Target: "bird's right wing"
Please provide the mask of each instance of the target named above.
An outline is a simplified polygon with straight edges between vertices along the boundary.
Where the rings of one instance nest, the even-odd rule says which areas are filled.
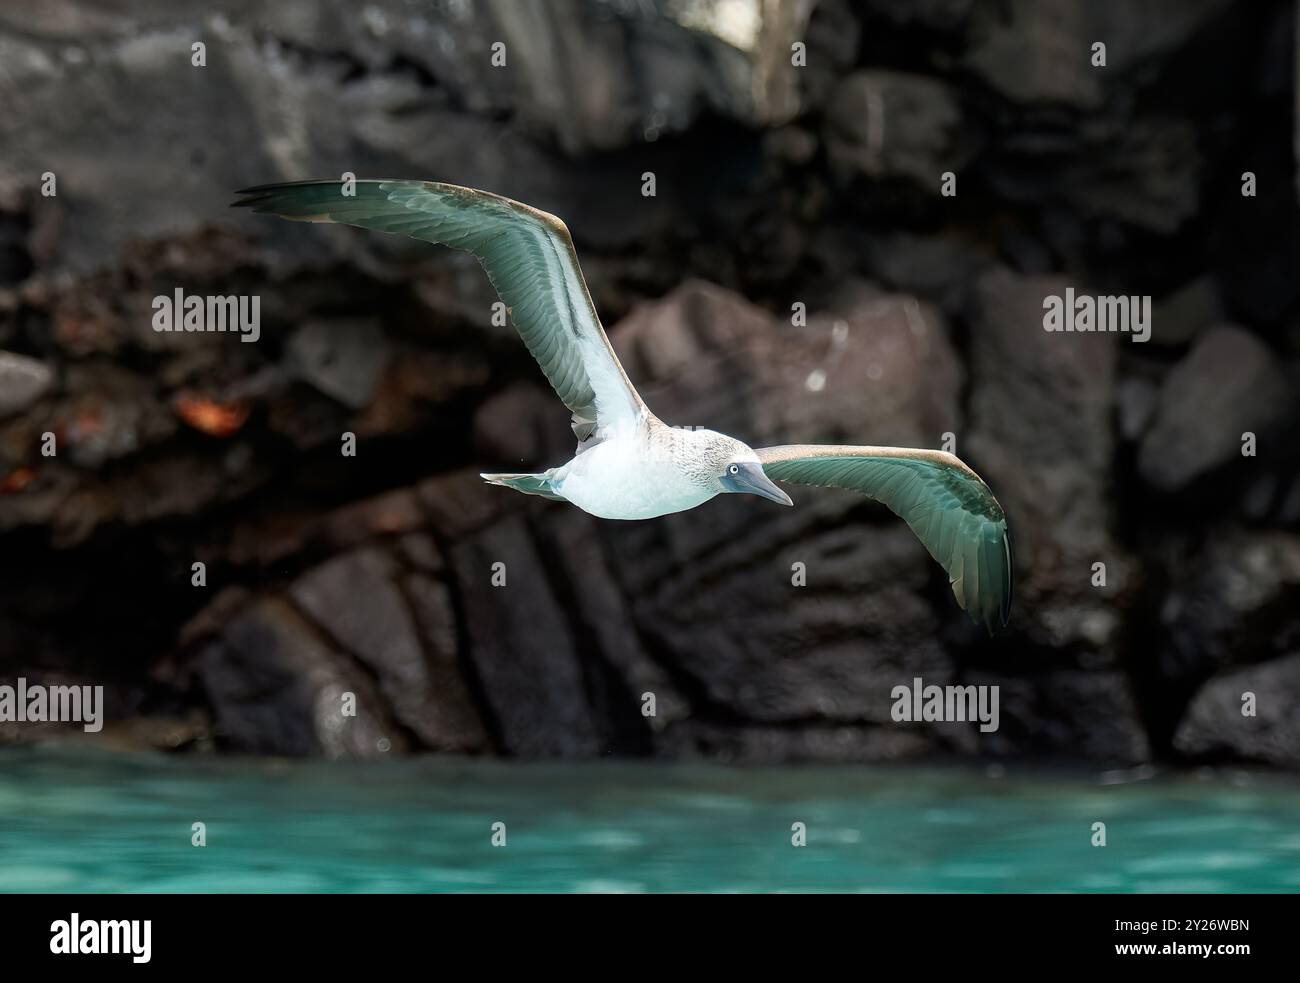
[[[1013,575],[1009,533],[1004,512],[983,480],[954,455],[940,451],[908,448],[817,445],[760,447],[756,452],[767,475],[776,480],[854,490],[883,503],[905,520],[934,559],[946,570],[957,602],[978,623],[983,623],[991,633],[998,624],[1006,625],[1012,598]]]
[[[344,195],[341,181],[314,181],[268,185],[246,189],[235,204],[301,221],[331,222],[398,234],[467,251],[477,257],[509,312],[513,323],[559,397],[572,412],[574,433],[581,442],[613,424],[635,420],[647,410],[611,348],[589,295],[567,227],[556,217],[499,195],[447,184],[402,180],[354,182],[355,195]]]

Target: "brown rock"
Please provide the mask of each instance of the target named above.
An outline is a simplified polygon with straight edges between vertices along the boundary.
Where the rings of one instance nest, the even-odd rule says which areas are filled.
[[[362,549],[336,557],[299,578],[289,590],[294,601],[344,648],[360,659],[374,675],[394,717],[426,746],[436,750],[463,751],[481,750],[487,740],[456,664],[455,622],[445,590],[431,581],[423,580],[420,612],[426,626],[426,636],[439,643],[431,657],[426,657],[415,619],[396,582],[397,569],[390,557],[376,549]]]
[[[1218,676],[1205,684],[1197,694],[1178,729],[1174,742],[1177,749],[1187,755],[1211,761],[1227,759],[1260,762],[1291,769],[1300,768],[1300,653]]]
[[[0,418],[23,411],[45,394],[54,379],[49,367],[42,361],[15,353],[0,351]]]
[[[930,77],[892,71],[864,70],[845,77],[831,95],[826,114],[825,141],[833,168],[846,180],[860,174],[870,179],[905,177],[936,196],[940,193],[941,175],[946,171],[959,171],[973,149],[963,132],[965,128],[957,100],[946,84]]]
[[[1269,439],[1277,439],[1294,409],[1295,401],[1286,375],[1266,345],[1245,330],[1222,325],[1203,333],[1190,353],[1171,371],[1161,391],[1153,422],[1140,445],[1138,467],[1145,480],[1160,491],[1177,491],[1202,475],[1229,464],[1252,469],[1255,459],[1242,456],[1243,432],[1256,433],[1258,454],[1267,456]]]
[[[335,510],[324,518],[321,531],[326,543],[335,548],[344,550],[379,536],[405,534],[421,528],[426,520],[413,489],[397,489]]]
[[[417,488],[417,495],[433,526],[440,536],[450,540],[458,540],[482,528],[500,517],[524,507],[524,497],[507,489],[490,486],[480,477],[480,472],[473,469],[438,475],[420,483]]]
[[[657,732],[690,715],[689,702],[662,667],[649,656],[636,630],[632,612],[605,560],[598,533],[601,521],[574,509],[558,509],[547,512],[540,534],[549,555],[554,558],[567,585],[574,609],[573,620],[591,641],[597,669],[605,669],[610,677],[607,685],[596,694],[597,709],[613,731],[629,735],[629,739],[647,727]],[[642,714],[647,695],[654,696],[654,715],[647,717]]]
[[[575,441],[570,424],[570,415],[551,389],[528,383],[517,383],[487,400],[476,412],[473,425],[475,446],[480,458],[486,463],[482,470],[541,470],[568,460],[574,453]]]
[[[382,700],[367,680],[317,638],[304,620],[281,601],[266,599],[229,623],[220,640],[209,645],[200,657],[203,685],[214,713],[218,737],[236,749],[253,753],[339,757],[372,757],[382,755],[380,739],[388,739],[390,750],[400,751],[405,743],[386,717]],[[355,694],[356,716],[344,716],[344,698],[347,693]]]
[[[574,635],[552,587],[553,572],[544,565],[522,519],[517,516],[487,527],[452,547],[450,560],[456,579],[474,664],[506,752],[523,757],[591,757],[601,752],[603,744],[587,693]],[[493,572],[504,573],[505,586],[492,586]]]

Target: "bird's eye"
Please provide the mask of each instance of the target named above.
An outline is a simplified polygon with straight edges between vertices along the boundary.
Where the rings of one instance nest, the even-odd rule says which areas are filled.
[[[732,464],[728,469],[730,474],[734,475],[738,474],[739,470],[738,465]]]

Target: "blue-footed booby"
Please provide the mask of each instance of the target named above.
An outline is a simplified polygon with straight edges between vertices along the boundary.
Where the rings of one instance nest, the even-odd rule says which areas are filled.
[[[523,340],[571,415],[578,450],[569,462],[540,473],[483,474],[485,481],[573,505],[605,519],[646,519],[693,508],[723,493],[749,493],[789,506],[793,501],[772,479],[790,483],[851,489],[882,503],[903,518],[947,574],[958,604],[990,631],[1007,622],[1012,594],[1012,559],[1005,513],[983,480],[955,455],[937,450],[863,446],[791,445],[756,448],[713,430],[676,428],[663,423],[651,412],[629,380],[605,334],[587,288],[567,226],[555,216],[495,194],[447,184],[406,180],[338,181],[330,180],[267,185],[243,190],[236,204],[299,221],[339,223],[406,236],[467,251],[478,258]]]

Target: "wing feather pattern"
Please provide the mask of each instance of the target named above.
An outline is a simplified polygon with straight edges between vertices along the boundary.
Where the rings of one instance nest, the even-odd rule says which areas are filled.
[[[991,633],[1008,622],[1013,590],[1013,574],[1009,530],[1002,508],[981,478],[954,455],[934,450],[862,446],[784,445],[756,450],[767,476],[781,481],[854,490],[882,503],[906,521],[934,559],[946,570],[956,601],[976,623],[984,624]]]
[[[341,181],[314,181],[267,185],[243,190],[235,204],[294,220],[337,223],[402,235],[467,251],[479,260],[529,350],[572,415],[575,434],[581,442],[611,424],[633,420],[648,412],[617,358],[602,327],[588,291],[567,226],[556,217],[505,197],[432,181],[355,181],[355,195],[344,196]]]

